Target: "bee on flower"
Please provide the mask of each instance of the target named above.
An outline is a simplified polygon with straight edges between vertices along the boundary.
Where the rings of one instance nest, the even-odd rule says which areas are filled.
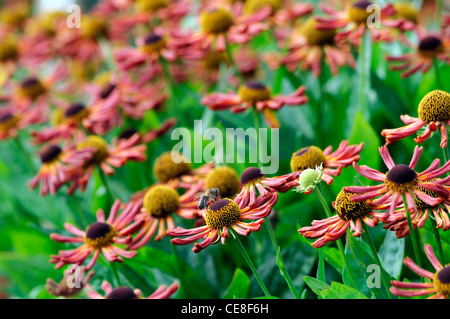
[[[192,252],[197,253],[211,245],[220,242],[224,244],[229,235],[230,229],[243,236],[247,236],[260,229],[265,217],[267,217],[271,212],[278,199],[278,193],[271,193],[270,196],[258,196],[253,206],[249,206],[238,203],[232,199],[228,198],[224,198],[217,200],[212,203],[201,213],[205,224],[191,229],[185,229],[181,227],[176,228],[167,232],[168,236],[177,237],[170,240],[173,245],[185,245],[190,244],[202,238],[201,243],[195,243]]]

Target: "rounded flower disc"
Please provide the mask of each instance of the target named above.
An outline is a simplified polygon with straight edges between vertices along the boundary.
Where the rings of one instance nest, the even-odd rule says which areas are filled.
[[[239,220],[241,213],[239,206],[232,199],[224,198],[213,203],[207,208],[205,216],[205,221],[208,226],[212,229],[221,229],[224,227],[228,227]]]
[[[293,153],[291,158],[290,165],[292,172],[297,172],[309,168],[313,169],[317,166],[319,166],[325,162],[325,156],[320,148],[313,146],[309,146],[303,148],[298,151]]]
[[[143,205],[148,214],[152,215],[154,217],[161,218],[165,217],[178,209],[180,205],[179,195],[176,190],[168,186],[162,185],[157,185],[150,188],[144,196]]]

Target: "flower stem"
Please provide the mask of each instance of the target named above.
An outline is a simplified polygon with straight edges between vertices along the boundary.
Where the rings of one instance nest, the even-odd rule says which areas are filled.
[[[368,118],[369,114],[367,107],[367,93],[366,91],[368,74],[366,72],[368,68],[368,62],[366,58],[367,54],[368,44],[370,44],[370,33],[366,31],[360,40],[359,49],[358,55],[359,53],[359,94],[358,99],[359,105],[359,109],[361,113],[364,117]]]
[[[433,67],[435,72],[435,76],[436,84],[438,89],[444,89],[443,83],[440,75],[438,63],[440,62],[435,58],[433,60]]]
[[[407,203],[406,196],[405,194],[402,194],[403,201],[405,209],[405,211],[408,223],[409,230],[411,235],[411,239],[414,251],[416,262],[419,267],[422,267],[422,265],[418,247],[419,247],[418,240],[418,239],[414,230],[412,223],[410,212],[409,212]]]
[[[361,220],[361,223],[363,227],[363,233],[365,236],[371,250],[373,256],[377,264],[381,270],[382,274],[381,278],[385,287],[387,294],[389,299],[392,299],[392,296],[389,290],[389,283],[390,281],[386,276],[385,272],[383,272],[381,262],[380,260],[376,249],[366,224]]]
[[[281,249],[276,240],[276,238],[272,228],[269,220],[268,220],[263,223],[265,224],[274,248],[276,253],[276,262],[281,274],[285,280],[288,286],[295,298],[296,299],[300,299],[300,297],[288,272],[285,265],[283,258],[281,254]]]
[[[164,78],[166,79],[170,93],[169,101],[167,110],[168,112],[169,117],[172,117],[176,115],[176,107],[177,105],[175,92],[174,87],[175,89],[175,83],[170,73],[167,61],[162,57],[160,55],[159,60],[161,65],[163,69]]]
[[[107,260],[104,261],[108,264],[111,271],[113,275],[115,281],[116,287],[122,286],[121,285],[121,283],[119,275],[116,267],[115,262],[110,262]]]
[[[264,293],[266,297],[270,297],[271,296],[266,287],[264,283],[260,277],[250,257],[241,242],[237,235],[235,234],[234,230],[230,228],[230,232],[234,240],[240,251],[254,275]]]
[[[109,197],[112,202],[117,198],[118,198],[116,194],[114,193],[107,177],[103,171],[99,166],[97,166],[98,172],[102,181],[102,182],[106,189],[107,193]]]
[[[437,226],[436,221],[432,218],[430,217],[434,234],[437,247],[438,247],[438,251],[442,264],[445,265],[445,260],[442,245],[440,236],[439,231],[437,228]]]
[[[342,260],[343,258],[344,267],[347,271],[351,280],[352,284],[354,288],[358,288],[350,270],[347,260],[345,256],[345,253],[343,245],[341,239],[337,239],[336,242],[339,251],[341,255]],[[315,192],[321,203],[325,211],[327,218],[329,218],[332,216],[331,211],[320,189],[319,185],[315,188]]]
[[[257,163],[256,163],[258,168],[261,168],[260,149],[260,135],[259,133],[261,125],[260,116],[260,114],[254,106],[252,112],[253,113],[253,117],[254,125],[256,131],[257,143],[257,150],[256,154],[257,158]]]
[[[233,68],[241,84],[245,81],[243,76],[239,70],[231,52],[231,48],[228,42],[228,39],[225,39],[226,46],[226,50],[229,61]]]

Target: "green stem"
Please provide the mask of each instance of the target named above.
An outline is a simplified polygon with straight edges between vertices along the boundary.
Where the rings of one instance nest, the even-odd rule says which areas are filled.
[[[433,67],[435,72],[435,76],[437,88],[441,90],[444,89],[443,83],[440,74],[438,64],[439,63],[438,59],[434,58],[433,61]]]
[[[405,194],[402,194],[403,201],[405,209],[406,217],[407,217],[408,225],[411,236],[412,243],[414,251],[416,262],[419,267],[422,267],[422,265],[418,247],[419,247],[418,240],[414,229],[412,223],[410,212],[409,212],[407,203],[406,196]]]
[[[113,274],[116,286],[117,287],[121,286],[121,283],[119,275],[116,267],[115,262],[111,262],[105,261],[108,263],[111,270]]]
[[[366,91],[368,74],[366,74],[367,69],[366,52],[368,44],[370,40],[370,33],[366,31],[360,40],[359,51],[358,53],[359,57],[359,68],[360,66],[359,73],[359,95],[358,99],[359,105],[359,109],[361,113],[364,117],[368,118],[369,114],[367,107],[367,93]]]
[[[231,48],[228,42],[228,39],[225,39],[226,45],[226,50],[229,61],[233,68],[235,72],[241,83],[241,84],[245,82],[245,80],[239,69],[236,64],[231,51]]]
[[[73,196],[68,196],[73,199],[72,200],[76,207],[79,213],[79,215],[85,227],[87,227],[89,224],[85,213],[78,200],[75,195],[71,195]]]
[[[361,223],[363,227],[363,234],[365,235],[367,243],[368,243],[373,256],[382,273],[382,274],[381,278],[385,287],[389,299],[392,299],[392,296],[389,290],[389,285],[390,281],[386,276],[385,272],[384,272],[376,249],[366,224],[361,220]]]
[[[279,267],[280,271],[288,286],[295,298],[296,299],[300,299],[300,297],[290,276],[285,265],[283,258],[281,254],[280,247],[278,244],[274,233],[269,220],[267,220],[263,223],[265,224],[274,248],[276,253],[276,259],[278,268]]]
[[[169,117],[177,116],[176,115],[176,107],[177,105],[175,92],[174,87],[175,89],[175,83],[170,73],[167,61],[162,57],[160,55],[159,60],[161,65],[162,65],[164,77],[168,83],[169,91],[170,89],[170,94],[168,106],[168,113]]]
[[[347,260],[345,256],[345,251],[342,243],[342,239],[337,239],[336,242],[338,249],[340,253],[344,263],[344,266],[348,273],[354,288],[358,288],[355,281],[350,270]],[[331,211],[320,189],[319,185],[315,188],[315,192],[321,203],[325,211],[327,218],[330,218],[332,215]]]
[[[230,232],[234,240],[240,251],[254,275],[256,279],[264,293],[266,297],[270,297],[271,296],[266,287],[264,283],[260,277],[252,261],[237,235],[235,234],[234,230],[230,228]]]
[[[438,231],[436,221],[432,218],[430,217],[434,234],[435,239],[437,247],[438,247],[438,251],[441,261],[442,264],[445,265],[445,259],[442,246],[439,230]]]
[[[114,202],[114,200],[118,198],[118,197],[112,189],[112,188],[107,177],[103,171],[99,166],[97,166],[98,172],[102,181],[102,182],[105,187],[109,197],[112,202]]]
[[[254,106],[252,111],[253,115],[253,119],[256,132],[257,142],[257,167],[260,168],[261,168],[261,164],[260,153],[261,149],[260,148],[260,143],[261,145],[259,130],[260,132],[261,123],[260,118],[260,114]]]

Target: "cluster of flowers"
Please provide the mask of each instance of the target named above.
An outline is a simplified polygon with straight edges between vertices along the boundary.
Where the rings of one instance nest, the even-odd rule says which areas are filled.
[[[205,1],[193,9],[189,0],[102,0],[90,11],[82,14],[80,28],[68,28],[68,14],[60,12],[32,16],[29,1],[8,1],[0,13],[0,83],[2,90],[0,101],[0,140],[20,138],[20,132],[29,133],[33,145],[39,147],[40,170],[28,185],[33,189],[40,186],[40,195],[54,194],[66,185],[68,194],[85,190],[94,170],[110,175],[129,161],[142,161],[146,159],[147,144],[169,131],[176,123],[176,105],[173,90],[175,83],[189,81],[203,83],[206,91],[219,81],[224,67],[233,73],[227,80],[235,88],[234,92],[205,93],[199,102],[212,110],[238,113],[251,109],[262,114],[270,127],[280,127],[275,112],[285,105],[296,106],[307,103],[306,88],[302,85],[289,95],[273,95],[269,88],[258,80],[259,63],[263,60],[273,69],[282,65],[289,70],[300,68],[319,76],[324,60],[334,75],[343,66],[355,67],[354,52],[365,33],[370,31],[373,41],[391,42],[399,39],[414,50],[402,57],[388,57],[388,61],[404,63],[393,66],[392,70],[404,70],[403,76],[430,69],[435,58],[450,63],[449,19],[445,18],[440,33],[432,34],[421,29],[417,10],[408,4],[389,4],[381,9],[381,29],[367,29],[370,2],[359,0],[341,9],[320,5],[323,14],[316,13],[310,4],[278,0],[265,1],[249,0],[244,2],[223,0]],[[350,226],[356,236],[361,234],[361,220],[373,227],[381,220],[401,238],[410,232],[405,216],[411,211],[414,226],[422,227],[431,209],[439,229],[450,229],[448,178],[442,176],[450,171],[450,162],[440,166],[438,158],[422,173],[413,171],[423,150],[417,146],[410,165],[395,164],[384,146],[379,151],[389,170],[385,174],[356,164],[364,144],[352,145],[343,140],[337,149],[309,146],[292,153],[291,173],[269,178],[258,167],[249,167],[239,176],[229,167],[208,163],[194,170],[187,160],[174,161],[181,154],[165,153],[156,160],[153,170],[157,183],[133,195],[128,202],[115,201],[108,216],[100,208],[96,221],[83,230],[71,224],[63,225],[72,236],[51,234],[53,240],[80,246],[61,251],[50,259],[59,268],[69,264],[83,265],[83,271],[90,271],[101,254],[110,262],[122,262],[124,258],[133,258],[139,249],[151,241],[170,236],[174,245],[194,244],[193,252],[199,252],[212,244],[224,243],[232,231],[244,236],[258,230],[278,200],[278,194],[297,188],[301,172],[321,167],[318,177],[330,185],[343,168],[352,165],[361,175],[382,183],[375,186],[350,186],[343,189],[334,203],[338,215],[298,230],[305,237],[320,238],[312,245],[319,247],[340,238]],[[418,118],[403,117],[406,127],[383,131],[387,144],[413,134],[426,125],[426,132],[416,140],[422,142],[440,128],[443,148],[447,145],[446,125],[449,120],[449,94],[434,90],[421,101]],[[281,51],[260,56],[245,45],[266,30],[272,31]],[[159,127],[141,132],[125,126],[141,121],[149,109],[167,116]],[[113,287],[106,281],[102,286],[107,298],[139,298],[142,292],[124,287]],[[198,208],[198,198],[210,189],[218,189],[220,197],[209,200],[204,210]],[[48,287],[54,294],[66,296],[78,293],[49,280]],[[167,298],[178,289],[178,282],[168,288],[161,287],[149,298]],[[448,295],[448,275],[443,274],[435,287],[439,297]],[[193,229],[178,228],[172,214],[196,221]],[[183,28],[184,18],[193,14],[198,18],[194,29]],[[413,46],[408,39],[409,32],[418,35],[419,43]],[[93,273],[88,272],[82,284],[87,284]],[[102,297],[99,293],[91,292],[90,297]],[[116,134],[108,143],[109,133]]]

